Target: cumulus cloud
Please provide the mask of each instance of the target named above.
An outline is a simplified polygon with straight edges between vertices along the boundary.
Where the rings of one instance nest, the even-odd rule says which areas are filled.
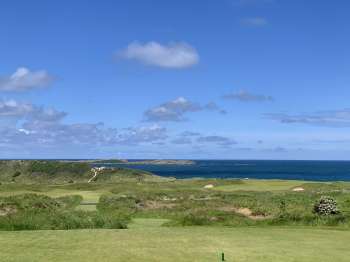
[[[59,147],[64,145],[85,144],[92,144],[96,142],[101,142],[104,137],[105,141],[110,130],[103,129],[100,124],[63,124],[61,120],[67,115],[65,112],[59,111],[53,108],[48,108],[41,106],[39,106],[29,103],[20,102],[13,100],[0,101],[0,120],[6,120],[10,118],[16,120],[15,125],[0,126],[0,142],[2,145],[6,144],[11,147],[20,146],[31,146],[37,148],[44,146],[54,146]]]
[[[27,119],[45,121],[58,121],[67,116],[65,112],[58,111],[52,108],[45,108],[41,106],[37,106],[30,103],[19,102],[15,100],[0,100],[0,119],[9,117],[13,118],[22,119],[20,118]]]
[[[64,118],[67,114],[66,112],[55,110],[57,109],[51,108],[47,108],[34,106],[33,111],[30,115],[29,113],[29,118],[39,121],[50,121],[48,122],[55,121],[59,121]]]
[[[217,111],[221,113],[225,113],[225,111],[221,109],[214,103],[209,103],[205,105],[201,105],[197,103],[190,101],[183,97],[179,97],[171,101],[166,102],[160,105],[147,110],[144,113],[144,120],[154,122],[167,121],[171,121],[176,122],[188,120],[187,119],[184,114],[195,112],[207,110],[212,111]]]
[[[19,67],[11,76],[6,76],[0,77],[0,91],[25,91],[30,90],[36,88],[45,87],[49,85],[53,82],[54,78],[50,75],[44,70],[35,71],[31,71],[27,68],[23,67]]]
[[[244,102],[270,102],[274,100],[273,97],[267,95],[255,94],[249,92],[244,90],[241,90],[241,91],[230,93],[223,96],[224,99],[230,100],[234,100]]]
[[[118,143],[123,144],[133,145],[136,144],[154,142],[158,142],[162,140],[164,140],[168,137],[166,128],[158,126],[159,125],[151,125],[153,126],[141,127],[132,127],[124,129],[119,135],[118,133]]]
[[[197,138],[197,142],[203,144],[213,144],[226,147],[231,146],[238,143],[236,141],[230,138],[222,136],[202,136]]]
[[[240,20],[240,23],[245,26],[258,27],[262,27],[267,25],[268,23],[268,22],[265,18],[259,17],[247,17],[249,18],[244,18]]]
[[[29,121],[18,127],[0,127],[0,148],[8,148],[27,149],[37,152],[41,149],[50,148],[53,150],[57,149],[64,150],[61,152],[77,148],[98,150],[99,147],[112,148],[115,146],[133,146],[143,144],[161,143],[167,136],[166,129],[162,128],[146,127],[133,128],[121,130],[105,127],[103,123],[83,123],[67,124],[56,122]],[[85,152],[80,150],[80,153]]]
[[[33,111],[33,107],[31,104],[21,103],[16,102],[18,101],[12,100],[5,100],[1,101],[0,99],[0,117],[22,117],[27,115]]]
[[[101,147],[110,148],[117,145],[130,146],[146,143],[151,144],[155,142],[163,142],[167,137],[167,130],[157,125],[125,128],[120,130],[107,127],[102,123],[80,123],[66,124],[63,120],[67,114],[52,108],[48,108],[28,103],[24,103],[13,100],[8,100],[4,101],[0,101],[0,137],[0,149],[13,150],[22,153],[25,148],[29,152],[44,152],[40,149],[50,149],[52,153],[55,150],[62,150],[59,152],[66,152],[67,148],[70,151],[79,148],[80,152],[87,152],[83,150],[96,150]],[[10,124],[5,121],[13,118],[16,122]]]
[[[282,123],[289,124],[297,123],[317,126],[334,127],[350,127],[350,109],[343,109],[341,110],[319,111],[320,112],[309,113],[294,115],[282,113],[273,113],[264,115],[268,118]]]
[[[164,68],[185,68],[190,67],[196,65],[199,61],[199,56],[195,48],[186,43],[171,43],[167,45],[163,45],[157,42],[152,41],[144,44],[136,42],[129,44],[127,48],[118,53],[118,55],[126,59],[134,60],[142,63],[148,65],[156,66]]]
[[[91,124],[87,123],[63,124],[64,123],[54,122],[31,121],[23,123],[22,127],[16,130],[12,129],[13,139],[12,141],[14,145],[20,141],[24,143],[38,147],[55,147],[70,146],[68,147],[77,146],[85,146],[92,147],[101,145],[116,144],[116,129],[105,128],[102,123]]]

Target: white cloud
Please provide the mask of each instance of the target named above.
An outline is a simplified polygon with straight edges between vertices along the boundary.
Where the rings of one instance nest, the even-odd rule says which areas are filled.
[[[13,74],[9,76],[0,77],[0,91],[25,91],[36,88],[45,87],[49,85],[53,82],[54,78],[50,75],[44,70],[35,71],[31,71],[27,68],[23,67],[19,67]]]
[[[285,124],[291,124],[295,123],[312,125],[316,126],[335,127],[350,127],[350,109],[343,109],[341,110],[337,110],[323,111],[293,115],[282,113],[271,113],[265,115],[270,119],[275,120]]]
[[[159,126],[157,125],[153,125],[151,126],[135,127],[127,128],[120,132],[117,139],[119,144],[124,144],[131,145],[143,143],[157,142],[163,140],[164,140],[168,137],[167,133],[167,129]]]
[[[0,148],[15,151],[21,149],[31,152],[44,152],[40,149],[46,149],[63,153],[69,151],[77,149],[81,152],[87,152],[84,150],[96,150],[101,147],[112,148],[117,145],[132,146],[142,144],[151,144],[155,142],[161,142],[168,138],[166,129],[157,125],[133,127],[118,130],[114,128],[105,127],[103,123],[79,123],[67,124],[62,121],[67,114],[52,108],[47,108],[29,103],[25,103],[12,100],[0,101]],[[14,119],[11,123],[6,122],[9,119]]]
[[[44,121],[58,121],[67,116],[65,112],[58,111],[53,108],[45,108],[41,106],[37,106],[30,103],[19,102],[15,100],[0,100],[0,119],[9,118],[22,119],[26,119]]]
[[[230,138],[222,136],[202,136],[197,138],[197,142],[201,144],[214,144],[219,146],[228,147],[238,143],[236,141]]]
[[[195,48],[185,43],[171,43],[167,45],[163,45],[159,43],[153,41],[144,44],[136,42],[129,44],[126,49],[120,52],[119,55],[124,58],[137,61],[145,64],[150,65],[156,66],[164,68],[185,68],[193,66],[199,62],[199,56]]]
[[[25,116],[29,114],[33,111],[33,107],[32,104],[26,103],[20,103],[14,100],[5,100],[1,101],[0,99],[0,118],[3,117],[21,117]]]
[[[218,107],[215,103],[211,102],[205,105],[201,105],[197,103],[192,102],[183,97],[179,97],[171,101],[166,102],[158,106],[151,108],[144,112],[144,117],[146,121],[160,122],[161,121],[171,121],[176,122],[183,121],[187,120],[185,116],[186,113],[202,111],[207,110],[212,111],[216,111],[223,114],[226,112]]]
[[[249,92],[244,90],[241,90],[241,91],[228,94],[224,95],[223,98],[229,100],[235,100],[243,102],[270,102],[274,100],[273,97],[267,95],[255,94]]]

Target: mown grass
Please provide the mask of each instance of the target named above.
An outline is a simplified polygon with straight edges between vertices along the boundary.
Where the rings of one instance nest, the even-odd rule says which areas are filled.
[[[237,191],[241,190],[242,191],[276,191],[289,190],[293,188],[294,187],[300,186],[301,182],[302,181],[284,180],[239,180],[243,182],[241,183],[223,185],[219,185],[216,189],[217,190],[221,190],[226,192]]]
[[[0,232],[0,261],[51,261],[55,262],[68,261],[136,261],[160,261],[164,262],[187,261],[210,262],[219,260],[220,253],[224,251],[226,261],[243,262],[253,261],[258,262],[292,262],[296,261],[305,262],[321,261],[326,262],[330,261],[347,262],[350,255],[348,244],[350,240],[350,232],[330,229],[324,229],[283,227],[267,228],[251,227],[245,228],[207,227],[180,227],[172,228],[160,226],[164,220],[139,219],[126,230],[83,230],[61,231],[38,231]]]

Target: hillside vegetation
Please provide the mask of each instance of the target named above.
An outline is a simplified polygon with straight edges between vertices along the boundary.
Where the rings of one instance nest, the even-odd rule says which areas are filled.
[[[57,198],[54,199],[44,195],[30,194],[22,194],[13,196],[0,198],[0,230],[16,231],[21,230],[44,230],[69,229],[99,228],[122,229],[127,227],[128,217],[115,212],[104,212],[75,210],[76,206],[79,205],[82,199],[80,196],[73,196]]]
[[[61,184],[28,184],[12,183],[0,185],[0,196],[6,197],[31,193],[46,195],[53,198],[80,195],[83,199],[75,210],[92,211],[97,211],[101,213],[117,213],[132,218],[155,218],[168,219],[166,225],[174,227],[189,226],[227,226],[234,227],[257,226],[329,226],[350,229],[350,183],[343,182],[325,183],[304,182],[300,181],[234,180],[211,179],[183,180],[155,180],[155,178],[142,180],[131,178],[127,175],[115,175],[119,180],[103,179],[104,175],[101,175],[101,179],[91,183],[81,182]],[[316,211],[323,207],[323,198],[332,199],[330,208],[337,211],[326,215]],[[295,188],[303,188],[303,191],[294,191]],[[108,178],[112,175],[105,174]],[[208,184],[213,187],[207,188]],[[324,207],[328,210],[328,206]]]
[[[92,171],[92,164],[87,162],[71,162],[55,161],[33,160],[2,160],[0,163],[0,182],[7,183],[65,183],[88,182],[94,174]],[[162,178],[145,171],[122,168],[106,168],[103,172],[99,172],[98,176],[93,180],[96,182],[119,181],[120,179],[143,180],[162,180]]]

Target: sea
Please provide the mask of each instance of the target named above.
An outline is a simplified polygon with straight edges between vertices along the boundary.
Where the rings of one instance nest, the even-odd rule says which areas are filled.
[[[133,168],[148,171],[160,176],[169,177],[173,177],[182,179],[191,178],[225,178],[248,179],[282,179],[295,180],[318,181],[350,181],[350,161],[324,161],[268,160],[195,160],[195,165],[166,165],[136,164],[126,165],[128,164],[110,164],[109,166]]]

